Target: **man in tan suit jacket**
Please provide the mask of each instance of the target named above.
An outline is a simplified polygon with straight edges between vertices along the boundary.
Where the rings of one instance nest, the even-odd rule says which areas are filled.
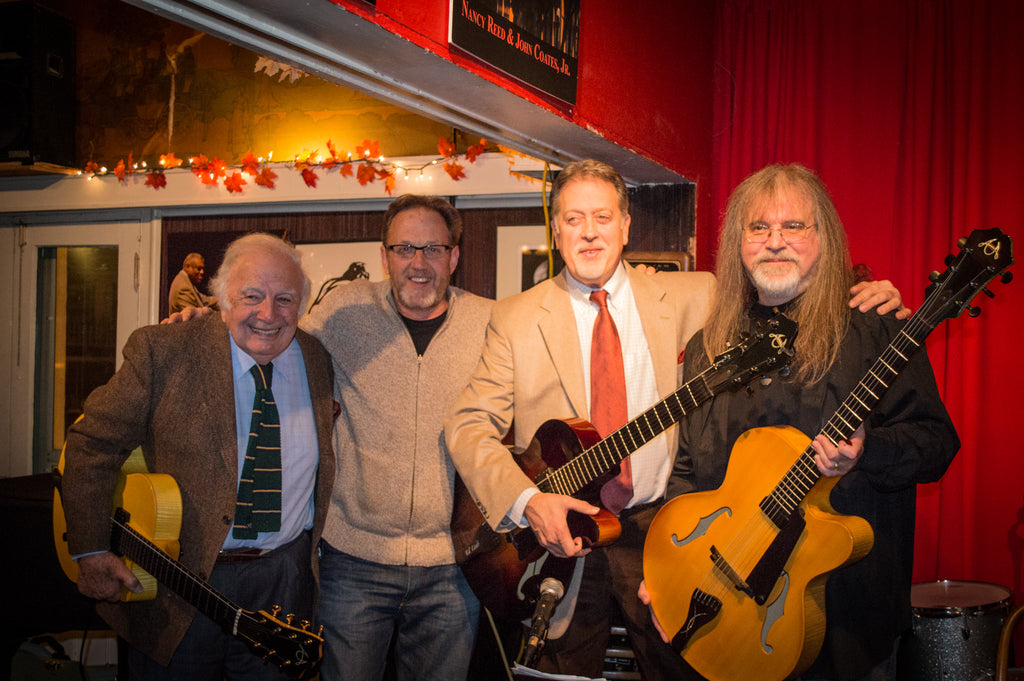
[[[312,622],[316,595],[316,546],[325,521],[334,475],[332,434],[335,407],[331,359],[319,342],[295,327],[309,297],[309,281],[293,248],[271,235],[248,235],[230,246],[214,285],[226,307],[221,313],[187,323],[144,327],[131,335],[124,349],[124,365],[107,384],[96,389],[85,403],[84,416],[69,432],[62,492],[68,527],[69,550],[79,559],[79,590],[100,601],[99,612],[131,645],[129,678],[156,679],[198,678],[263,679],[284,677],[161,584],[154,600],[116,604],[121,586],[137,591],[140,583],[108,549],[110,544],[110,511],[117,474],[129,451],[141,445],[149,472],[171,474],[182,492],[181,563],[196,574],[207,576],[214,588],[246,610],[270,609],[273,604]],[[273,362],[273,392],[281,416],[282,508],[280,532],[259,532],[258,539],[233,539],[239,477],[251,420],[254,385],[249,366]]]
[[[660,273],[655,276],[642,275],[620,259],[629,234],[628,200],[624,182],[613,168],[595,161],[580,161],[562,170],[554,183],[552,229],[566,266],[563,273],[521,294],[498,302],[492,313],[482,358],[445,427],[451,458],[493,529],[529,525],[545,547],[557,557],[587,554],[580,539],[572,536],[565,521],[568,510],[594,514],[598,508],[574,497],[540,493],[512,459],[501,440],[515,421],[515,445],[526,448],[540,424],[551,418],[589,417],[590,336],[596,312],[587,310],[589,290],[605,288],[622,343],[631,419],[679,386],[681,354],[689,338],[703,325],[715,280],[710,273]],[[615,544],[592,551],[586,558],[575,614],[565,635],[547,642],[539,669],[600,678],[614,610],[621,611],[645,679],[676,677],[688,671],[681,659],[661,642],[636,594],[642,575],[643,536],[662,496],[677,445],[675,427],[631,456],[635,495],[620,515],[623,535]]]

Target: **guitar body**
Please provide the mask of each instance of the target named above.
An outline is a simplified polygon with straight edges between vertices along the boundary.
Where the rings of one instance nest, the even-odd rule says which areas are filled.
[[[723,681],[756,678],[762,681],[779,681],[799,674],[818,656],[825,630],[825,582],[830,572],[867,554],[874,540],[869,523],[858,517],[835,514],[828,497],[838,478],[820,478],[798,507],[805,524],[790,552],[782,552],[766,601],[760,604],[737,586],[737,579],[746,580],[781,532],[761,510],[760,504],[810,443],[810,439],[794,427],[762,427],[745,432],[734,445],[723,485],[717,490],[683,495],[666,503],[652,522],[644,548],[644,576],[656,617],[686,661],[710,681]],[[720,603],[720,608],[705,608],[704,619],[692,617],[692,604],[699,610],[706,607],[692,601],[696,590]],[[733,578],[712,559],[713,550],[735,574]]]
[[[568,591],[577,560],[552,557],[539,543],[530,528],[498,533],[491,529],[463,483],[458,479],[453,504],[452,536],[457,562],[482,604],[497,616],[509,619],[525,619],[531,615],[543,580],[550,576],[562,582]],[[540,482],[554,470],[562,467],[600,439],[593,426],[583,419],[574,418],[566,420],[550,420],[541,425],[526,451],[513,454],[513,458],[525,474],[535,482]],[[571,512],[567,521],[573,535],[582,538],[585,545],[594,547],[609,544],[617,539],[621,529],[614,515],[603,509],[595,517]],[[619,472],[616,466],[574,495],[598,506],[600,486]]]
[[[304,621],[293,623],[293,614],[277,619],[281,609],[274,605],[269,612],[244,610],[211,587],[204,578],[176,562],[180,552],[181,498],[177,483],[171,475],[147,473],[141,451],[136,449],[121,469],[115,491],[111,523],[111,551],[121,557],[145,588],[138,595],[122,588],[121,600],[128,602],[154,599],[159,585],[167,588],[215,622],[231,635],[246,644],[255,655],[279,668],[288,678],[302,680],[313,678],[322,658],[323,637],[310,631],[310,622]],[[66,536],[66,520],[58,483],[55,489],[53,516],[55,546],[62,569],[72,581],[78,582],[78,565],[71,559]],[[58,467],[58,475],[64,475],[64,456],[63,452]]]
[[[114,499],[114,508],[131,508],[131,526],[168,555],[176,559],[180,551],[179,540],[182,512],[180,492],[175,480],[170,475],[145,473],[145,463],[140,450],[135,450],[120,471]],[[66,533],[67,527],[59,486],[55,490],[53,506],[53,526],[55,547],[60,564],[67,577],[77,584],[78,574],[78,564],[72,558],[68,548]],[[143,592],[134,593],[122,588],[121,600],[126,602],[150,600],[157,596],[157,579],[127,558],[122,559],[143,585]],[[58,473],[64,474],[64,456],[63,451],[58,466]]]

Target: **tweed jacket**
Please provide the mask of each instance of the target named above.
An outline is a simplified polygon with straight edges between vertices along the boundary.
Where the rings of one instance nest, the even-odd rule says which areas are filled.
[[[453,462],[491,527],[497,527],[520,494],[533,484],[516,464],[501,441],[515,420],[515,446],[526,448],[539,426],[551,418],[589,417],[579,342],[566,280],[562,274],[494,305],[482,357],[445,426],[445,435]],[[659,395],[667,395],[678,387],[682,370],[680,359],[688,339],[704,324],[714,286],[714,276],[706,272],[642,274],[627,264],[627,272],[651,355]],[[675,455],[678,438],[677,427],[668,430],[670,454]],[[666,481],[657,481],[663,490]]]
[[[450,531],[455,473],[443,439],[443,422],[477,363],[493,301],[449,286],[447,316],[420,357],[412,339],[397,310],[389,280],[377,282],[355,281],[338,287],[303,320],[303,327],[323,342],[334,362],[336,396],[342,407],[335,432],[338,472],[323,538],[337,550],[377,564],[431,566],[455,563]]]
[[[141,444],[148,471],[173,475],[182,493],[181,564],[198,574],[209,575],[233,521],[237,496],[238,456],[229,331],[218,313],[185,323],[144,327],[132,333],[124,348],[124,364],[107,384],[96,389],[85,402],[84,417],[69,430],[62,492],[68,525],[69,549],[73,555],[109,548],[109,510],[118,471],[130,451]],[[124,604],[100,603],[99,612],[121,636],[162,664],[167,664],[196,612],[191,606],[162,587],[154,600]],[[331,360],[319,342],[299,330],[296,335],[306,368],[319,445],[319,465],[315,491],[313,548],[322,531],[335,470],[331,440],[334,410]],[[315,547],[311,565],[316,575]]]

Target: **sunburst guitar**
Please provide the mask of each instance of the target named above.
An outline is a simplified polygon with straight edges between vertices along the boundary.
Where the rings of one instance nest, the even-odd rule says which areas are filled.
[[[177,482],[169,475],[148,473],[140,450],[135,450],[120,471],[111,521],[111,551],[120,557],[144,586],[142,593],[134,593],[122,588],[121,600],[128,602],[155,599],[159,585],[166,587],[218,624],[228,633],[243,642],[259,657],[282,670],[290,679],[313,679],[322,657],[322,637],[309,631],[309,622],[292,623],[293,615],[286,615],[279,619],[279,608],[255,612],[243,609],[211,587],[205,580],[178,562],[181,519],[181,498]],[[60,481],[64,468],[63,451],[58,468],[53,507],[54,537],[58,559],[66,575],[77,584],[78,568],[68,549],[65,517],[60,491]]]
[[[643,555],[644,576],[654,613],[675,648],[694,669],[709,681],[779,681],[799,675],[815,660],[821,648],[826,622],[824,587],[830,572],[864,557],[873,544],[873,529],[861,518],[835,514],[828,497],[838,478],[823,478],[815,466],[809,437],[791,427],[756,428],[743,434],[733,446],[724,482],[718,490],[682,495],[664,504],[649,528]],[[973,318],[980,310],[968,304],[997,276],[1009,283],[1012,260],[1012,240],[998,229],[976,230],[960,242],[960,254],[947,257],[945,273],[934,272],[922,307],[909,320],[820,432],[836,444],[851,436],[939,322],[967,311]]]

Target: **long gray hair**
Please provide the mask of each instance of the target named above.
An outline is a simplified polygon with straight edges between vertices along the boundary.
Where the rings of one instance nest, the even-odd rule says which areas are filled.
[[[703,343],[708,359],[718,355],[747,328],[746,310],[757,298],[757,293],[745,269],[741,255],[744,229],[754,212],[773,200],[783,191],[797,191],[811,200],[814,209],[819,245],[819,257],[807,289],[786,311],[799,325],[793,376],[799,381],[812,385],[822,378],[834,362],[850,319],[849,288],[854,282],[846,234],[834,205],[822,181],[810,169],[795,165],[769,165],[747,177],[733,192],[728,202],[720,234],[716,275],[718,283],[710,317],[704,330]]]

